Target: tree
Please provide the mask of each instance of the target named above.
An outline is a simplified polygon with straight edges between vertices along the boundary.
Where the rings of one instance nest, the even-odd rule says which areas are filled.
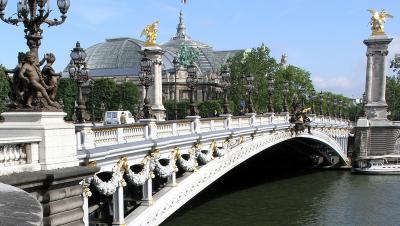
[[[59,82],[57,94],[56,99],[59,103],[61,99],[62,100],[64,107],[64,112],[68,113],[64,120],[68,120],[71,121],[74,114],[75,108],[75,103],[77,96],[77,87],[76,82],[69,78],[61,78]]]
[[[93,91],[93,95],[89,93],[86,104],[87,108],[87,111],[91,113],[93,104],[94,102],[94,112],[96,120],[102,120],[102,113],[100,110],[102,104],[104,103],[105,111],[114,110],[118,110],[121,104],[120,93],[118,87],[116,83],[113,79],[108,78],[102,79],[104,78],[95,80]]]
[[[254,83],[253,97],[254,106],[257,112],[263,112],[266,110],[267,90],[267,79],[265,75],[270,75],[275,73],[278,68],[278,64],[276,63],[275,59],[270,56],[270,51],[263,43],[260,47],[254,48],[249,52],[242,52],[229,59],[227,63],[231,72],[231,86],[228,98],[234,102],[234,113],[237,114],[241,111],[242,103],[247,100],[246,95],[247,91],[246,87],[247,83],[245,79],[247,75],[252,75],[254,78]]]
[[[290,65],[285,68],[281,68],[275,73],[274,94],[273,103],[274,101],[274,108],[278,111],[282,109],[283,101],[284,96],[282,95],[283,91],[283,85],[284,81],[289,81],[288,106],[290,112],[292,102],[295,97],[299,102],[303,97],[305,102],[305,107],[311,107],[311,101],[309,98],[314,87],[310,78],[310,73],[307,71],[298,67]],[[301,94],[301,87],[305,87],[305,93]]]
[[[10,78],[8,78],[4,71],[4,67],[0,65],[0,113],[4,112],[6,109],[6,102],[5,100],[9,94],[10,90]]]
[[[256,110],[259,113],[265,112],[268,98],[268,80],[271,75],[274,79],[274,91],[272,97],[275,112],[279,112],[282,110],[283,102],[283,84],[285,80],[290,82],[288,98],[288,106],[290,110],[290,105],[295,95],[300,99],[299,95],[300,91],[300,87],[304,87],[306,91],[304,94],[306,105],[310,104],[309,96],[313,87],[309,72],[296,66],[290,65],[284,68],[277,64],[275,60],[269,55],[270,51],[263,43],[261,46],[248,52],[241,53],[228,60],[228,64],[231,71],[231,81],[232,87],[229,94],[230,100],[234,101],[235,107],[234,112],[237,113],[240,111],[240,103],[246,100],[246,85],[245,76],[251,73],[254,77],[254,84],[253,99]]]
[[[120,100],[120,104],[124,110],[129,110],[132,114],[137,115],[137,107],[139,103],[139,91],[138,86],[130,82],[125,82],[123,84],[119,85],[118,84],[119,95],[118,99]]]
[[[399,97],[400,91],[400,79],[397,74],[393,76],[387,76],[386,91],[386,99],[388,106],[388,111],[390,112],[389,119],[396,121],[396,120],[400,120],[400,101],[398,97]]]

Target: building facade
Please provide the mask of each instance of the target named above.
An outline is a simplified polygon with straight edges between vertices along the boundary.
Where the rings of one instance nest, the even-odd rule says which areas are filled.
[[[192,39],[187,33],[182,11],[180,13],[179,21],[176,34],[167,42],[158,46],[164,50],[162,58],[162,85],[163,101],[176,99],[177,101],[188,100],[190,92],[186,82],[187,74],[185,67],[181,66],[175,67],[173,63],[174,58],[178,56],[179,49],[183,46],[190,50],[198,53],[198,57],[194,62],[198,72],[198,82],[197,91],[195,94],[195,100],[199,101],[210,100],[219,98],[222,92],[220,84],[220,67],[231,57],[238,53],[243,52],[243,50],[222,51],[214,51],[211,46]],[[142,57],[140,51],[144,45],[143,41],[131,38],[115,38],[111,39],[106,39],[104,43],[99,43],[87,48],[87,66],[90,71],[90,76],[95,79],[100,78],[113,78],[117,83],[128,82],[139,83],[140,61]]]

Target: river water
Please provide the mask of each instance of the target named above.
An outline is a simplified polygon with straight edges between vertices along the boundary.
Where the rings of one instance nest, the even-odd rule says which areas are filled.
[[[348,171],[321,170],[313,169],[306,170],[295,167],[266,167],[265,160],[265,155],[240,166],[213,184],[197,196],[164,222],[162,226],[189,226],[212,225],[220,226],[282,225],[400,225],[400,176],[353,175]]]

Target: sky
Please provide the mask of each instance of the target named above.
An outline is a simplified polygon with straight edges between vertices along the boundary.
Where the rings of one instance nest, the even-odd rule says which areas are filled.
[[[140,39],[141,30],[148,24],[160,20],[158,43],[166,42],[175,35],[180,9],[184,12],[187,31],[191,38],[213,46],[214,50],[225,50],[255,48],[265,43],[271,51],[271,55],[278,60],[284,52],[288,55],[288,63],[302,68],[310,72],[316,91],[329,91],[356,98],[361,96],[365,88],[366,47],[362,42],[371,34],[369,22],[371,16],[367,9],[384,9],[394,16],[394,19],[388,20],[385,26],[385,31],[393,40],[389,47],[388,63],[395,53],[400,53],[400,5],[394,0],[339,0],[329,1],[305,0],[187,0],[187,4],[182,4],[180,0],[72,0],[66,22],[60,26],[52,27],[42,26],[44,36],[39,52],[39,56],[52,51],[57,57],[54,67],[58,71],[63,70],[70,60],[69,54],[75,45],[76,41],[80,41],[82,47],[87,48],[108,38],[129,37]],[[0,64],[13,69],[17,63],[17,52],[28,50],[24,36],[23,25],[15,26],[0,22]],[[7,18],[16,12],[17,0],[9,0],[5,12]],[[60,17],[56,0],[49,0],[52,11],[50,18]]]

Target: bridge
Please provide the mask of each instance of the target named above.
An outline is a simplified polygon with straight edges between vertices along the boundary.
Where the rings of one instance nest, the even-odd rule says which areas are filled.
[[[87,179],[84,183],[84,221],[94,223],[98,222],[109,223],[116,225],[158,225],[202,190],[235,167],[253,156],[275,145],[293,140],[302,141],[312,144],[320,158],[324,158],[327,162],[341,166],[349,166],[350,162],[347,156],[348,138],[353,125],[347,120],[328,117],[311,115],[311,131],[294,131],[293,124],[289,123],[289,114],[272,114],[260,115],[250,114],[250,115],[233,117],[229,115],[216,118],[206,118],[194,117],[184,120],[157,122],[150,119],[143,122],[129,125],[90,127],[76,127],[76,132],[78,148],[78,157],[81,165],[88,165],[100,167],[100,171],[93,177]]]

